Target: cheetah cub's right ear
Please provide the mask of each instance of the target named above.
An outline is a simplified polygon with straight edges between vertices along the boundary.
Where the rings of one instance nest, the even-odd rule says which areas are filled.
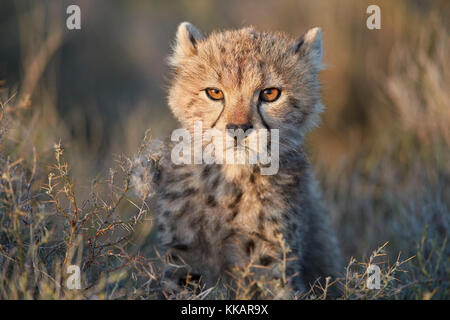
[[[301,38],[297,40],[293,46],[293,52],[298,55],[300,59],[305,59],[307,63],[313,67],[317,71],[323,69],[322,62],[322,58],[323,54],[321,29],[318,27],[314,27],[307,31]]]
[[[198,42],[202,41],[204,37],[201,33],[195,26],[188,22],[182,22],[178,27],[172,56],[169,59],[169,65],[173,67],[179,67],[184,59],[191,57],[197,53],[197,46]]]

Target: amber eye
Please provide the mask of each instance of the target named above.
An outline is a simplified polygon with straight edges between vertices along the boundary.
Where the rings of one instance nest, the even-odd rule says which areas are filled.
[[[214,88],[209,88],[205,89],[207,95],[210,99],[215,100],[223,100],[224,96],[223,92],[221,90]]]
[[[262,89],[260,96],[263,101],[268,102],[272,102],[278,99],[282,91],[276,88],[268,88],[263,90]]]

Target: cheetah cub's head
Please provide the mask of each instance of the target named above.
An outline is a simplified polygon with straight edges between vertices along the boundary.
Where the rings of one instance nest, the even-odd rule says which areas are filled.
[[[213,128],[225,132],[229,129],[241,129],[250,134],[257,129],[279,129],[279,151],[280,157],[298,149],[302,142],[304,135],[317,123],[318,115],[323,109],[320,99],[317,75],[321,67],[322,49],[321,30],[317,28],[310,29],[301,39],[292,39],[281,33],[259,32],[252,28],[220,32],[214,32],[206,38],[191,23],[185,22],[179,25],[172,55],[169,58],[169,64],[174,72],[174,77],[169,92],[168,102],[173,113],[183,126],[192,132],[195,121],[201,121],[203,131]]]

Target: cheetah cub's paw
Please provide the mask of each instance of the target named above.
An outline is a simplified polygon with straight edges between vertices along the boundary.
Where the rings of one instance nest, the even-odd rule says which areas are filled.
[[[154,139],[150,141],[144,142],[137,156],[133,159],[132,166],[132,173],[130,179],[131,184],[134,188],[136,195],[141,199],[148,199],[155,195],[157,189],[156,188],[157,181],[160,171],[161,166],[160,165],[162,159],[164,147],[162,141]]]

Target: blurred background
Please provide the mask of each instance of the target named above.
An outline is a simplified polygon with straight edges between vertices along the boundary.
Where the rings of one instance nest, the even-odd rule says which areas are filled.
[[[206,34],[216,29],[238,28],[250,25],[265,31],[282,31],[299,38],[309,27],[320,26],[323,31],[326,70],[321,73],[325,111],[321,125],[309,136],[308,143],[311,157],[346,258],[367,256],[375,247],[388,241],[392,255],[417,253],[424,232],[440,246],[448,236],[450,219],[450,63],[449,59],[450,3],[445,0],[419,0],[375,1],[357,0],[333,1],[318,0],[248,1],[91,1],[85,0],[25,1],[2,0],[0,5],[0,96],[3,102],[12,100],[11,114],[21,109],[23,129],[10,127],[9,138],[24,159],[31,159],[33,146],[39,151],[38,161],[44,169],[53,154],[53,144],[61,139],[65,147],[78,193],[87,195],[91,179],[107,175],[117,154],[134,155],[149,127],[154,137],[162,137],[178,126],[166,105],[166,90],[169,80],[166,62],[178,23],[189,20]],[[66,7],[76,3],[81,9],[81,30],[66,30]],[[381,9],[381,30],[370,30],[366,27],[367,7],[376,3]],[[446,262],[438,277],[449,275],[449,250],[446,246],[438,261]],[[434,248],[431,244],[427,251],[430,255]]]

